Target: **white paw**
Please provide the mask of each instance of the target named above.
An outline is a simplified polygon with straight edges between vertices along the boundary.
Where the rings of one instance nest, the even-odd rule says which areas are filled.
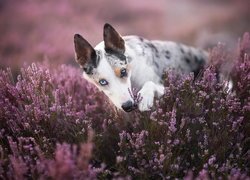
[[[160,85],[156,87],[156,91],[159,98],[160,97],[164,95],[165,90],[164,86],[160,86]]]
[[[146,91],[142,89],[143,90],[139,91],[140,97],[142,97],[142,99],[139,104],[138,107],[140,111],[149,111],[152,106],[153,106],[154,100],[154,93],[149,91]]]

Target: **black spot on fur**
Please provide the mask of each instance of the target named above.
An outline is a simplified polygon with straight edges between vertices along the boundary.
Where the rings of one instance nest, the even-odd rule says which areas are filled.
[[[197,56],[195,54],[194,59],[196,64],[200,63],[199,62],[199,60]]]
[[[182,54],[186,53],[185,52],[182,46],[182,45],[179,44],[179,48]]]
[[[137,38],[139,39],[139,41],[143,42],[145,40],[141,37]]]
[[[145,56],[145,49],[146,48],[142,47],[142,56]]]
[[[154,44],[150,43],[146,43],[146,47],[147,45],[152,51],[153,53],[154,51],[154,55],[158,58],[159,58],[159,52],[157,48],[156,48]]]
[[[165,52],[165,57],[166,59],[170,59],[171,57],[171,55],[169,51],[167,49]]]
[[[153,65],[156,66],[157,69],[159,69],[159,65],[157,61],[153,61]]]
[[[189,64],[191,63],[190,59],[186,57],[184,58],[186,63]]]
[[[142,45],[141,49],[142,49],[141,53],[138,55],[142,56],[145,56],[145,50],[147,47],[144,43],[140,44],[142,43],[138,43],[138,46],[141,46]]]

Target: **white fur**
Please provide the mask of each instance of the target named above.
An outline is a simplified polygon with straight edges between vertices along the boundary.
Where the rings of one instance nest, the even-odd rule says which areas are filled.
[[[106,87],[102,87],[87,75],[84,72],[84,77],[89,81],[94,84],[109,97],[109,98],[117,108],[121,109],[121,105],[125,102],[129,100],[133,102],[133,100],[128,90],[131,89],[131,85],[137,89],[142,99],[138,107],[140,111],[148,111],[153,105],[155,95],[162,96],[164,93],[164,87],[161,81],[161,76],[164,70],[169,69],[176,69],[177,71],[181,71],[185,73],[192,71],[192,65],[188,66],[184,63],[182,59],[184,55],[181,55],[179,47],[181,46],[173,42],[151,41],[144,39],[140,42],[138,36],[127,36],[123,38],[125,42],[125,56],[130,58],[131,60],[129,63],[130,68],[127,79],[125,82],[115,75],[114,71],[112,68],[105,55],[104,44],[103,42],[99,43],[95,48],[96,51],[100,52],[100,61],[96,70],[97,74],[103,78],[105,78],[110,84]],[[189,51],[194,54],[199,54],[198,50],[182,45],[183,49],[188,52]],[[145,43],[152,43],[156,49],[144,48]],[[164,54],[167,49],[171,53],[171,57],[167,61]],[[152,51],[157,49],[158,55]],[[156,66],[152,65],[154,62],[159,64]]]
[[[90,82],[96,85],[98,89],[104,92],[109,98],[113,103],[116,107],[121,108],[121,104],[129,100],[133,101],[132,97],[131,97],[129,92],[128,89],[131,89],[131,83],[132,82],[128,81],[125,83],[123,83],[116,77],[114,72],[110,65],[105,59],[101,59],[98,66],[96,70],[96,73],[101,75],[101,79],[102,78],[106,79],[109,83],[108,88],[107,87],[103,87],[96,83],[85,73],[83,73],[84,78],[88,80]],[[128,76],[129,79],[131,75],[131,72]]]

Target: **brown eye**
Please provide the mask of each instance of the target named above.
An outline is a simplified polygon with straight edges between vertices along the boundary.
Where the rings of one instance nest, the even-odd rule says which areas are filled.
[[[127,76],[127,72],[126,68],[122,68],[120,71],[120,77],[122,78]]]

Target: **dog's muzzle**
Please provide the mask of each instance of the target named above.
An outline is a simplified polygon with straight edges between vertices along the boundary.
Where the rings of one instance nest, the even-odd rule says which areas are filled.
[[[130,100],[122,104],[122,106],[121,106],[124,111],[126,112],[130,112],[138,107],[136,106],[138,105],[136,105],[131,101]]]

